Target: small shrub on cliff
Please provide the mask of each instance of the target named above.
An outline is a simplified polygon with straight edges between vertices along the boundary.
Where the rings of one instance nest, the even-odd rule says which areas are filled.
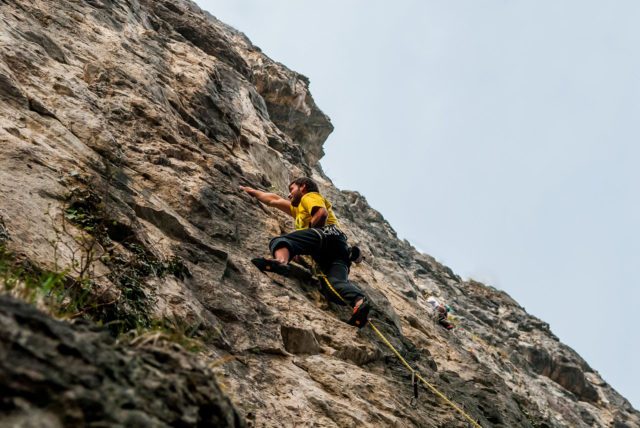
[[[191,274],[180,258],[175,256],[167,260],[162,260],[157,257],[138,239],[134,230],[131,226],[116,220],[111,196],[108,191],[99,192],[91,180],[85,180],[67,196],[67,203],[59,232],[73,235],[81,253],[74,257],[72,268],[78,282],[90,285],[95,278],[92,266],[99,262],[110,270],[106,277],[117,289],[117,298],[107,302],[99,301],[101,296],[91,296],[79,313],[104,325],[115,335],[132,330],[151,328],[153,323],[150,317],[150,309],[154,302],[153,296],[145,287],[145,281],[151,277],[161,278],[169,274],[181,279]],[[68,228],[70,224],[76,227],[78,231],[74,232]]]
[[[26,261],[19,261],[17,257],[5,247],[4,243],[0,243],[0,279],[4,291],[14,296],[22,299],[31,303],[42,303],[47,307],[53,310],[57,315],[66,312],[65,303],[65,287],[66,277],[65,273],[56,272],[38,269]]]

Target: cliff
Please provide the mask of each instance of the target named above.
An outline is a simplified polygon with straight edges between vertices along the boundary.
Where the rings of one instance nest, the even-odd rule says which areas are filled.
[[[39,0],[0,0],[0,265],[5,293],[0,299],[0,425],[5,426],[343,426],[466,426],[465,418],[428,390],[422,388],[414,405],[410,373],[370,328],[359,330],[344,323],[348,311],[325,301],[318,283],[302,265],[290,279],[261,275],[248,260],[266,253],[268,238],[291,229],[292,221],[237,190],[239,184],[284,193],[291,178],[306,174],[315,179],[334,206],[348,237],[363,249],[368,261],[352,269],[351,278],[374,299],[376,324],[419,373],[483,426],[528,427],[640,427],[640,414],[573,350],[558,341],[546,323],[534,317],[503,292],[474,281],[464,281],[449,269],[397,237],[392,227],[356,192],[337,190],[319,166],[323,143],[334,127],[310,97],[308,79],[267,57],[245,37],[186,0],[70,0],[62,3]],[[450,333],[433,322],[425,299],[432,294],[454,306],[457,328]]]

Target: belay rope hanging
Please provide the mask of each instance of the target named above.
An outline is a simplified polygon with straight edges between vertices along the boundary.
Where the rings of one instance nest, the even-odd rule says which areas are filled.
[[[412,376],[412,383],[414,395],[411,401],[411,405],[417,404],[417,394],[418,390],[416,378],[422,382],[425,386],[466,419],[473,426],[477,428],[482,428],[481,425],[462,409],[450,400],[433,385],[423,378],[402,356],[399,352],[380,331],[370,319],[368,323],[373,330],[387,347],[392,351],[404,366],[408,369]],[[328,287],[343,303],[348,304],[341,295],[334,288],[326,276],[321,271],[317,270],[317,276],[323,279]]]

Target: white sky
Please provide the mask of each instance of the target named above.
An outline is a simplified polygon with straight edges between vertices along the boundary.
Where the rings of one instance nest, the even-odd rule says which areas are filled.
[[[640,265],[640,144],[640,1],[614,1],[488,0],[424,1],[328,0],[322,2],[283,0],[198,0],[200,6],[241,31],[273,59],[309,77],[314,98],[336,127],[325,145],[324,170],[339,188],[361,191],[405,239],[459,273],[505,290],[531,313],[550,323],[553,330],[638,409],[640,405],[640,319],[637,269]]]

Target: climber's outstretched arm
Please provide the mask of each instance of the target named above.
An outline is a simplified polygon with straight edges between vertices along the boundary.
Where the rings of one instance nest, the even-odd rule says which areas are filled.
[[[289,200],[285,199],[278,195],[273,193],[264,192],[248,187],[244,186],[240,186],[240,190],[241,190],[254,197],[263,203],[271,207],[277,208],[289,215],[291,215],[291,204]]]

